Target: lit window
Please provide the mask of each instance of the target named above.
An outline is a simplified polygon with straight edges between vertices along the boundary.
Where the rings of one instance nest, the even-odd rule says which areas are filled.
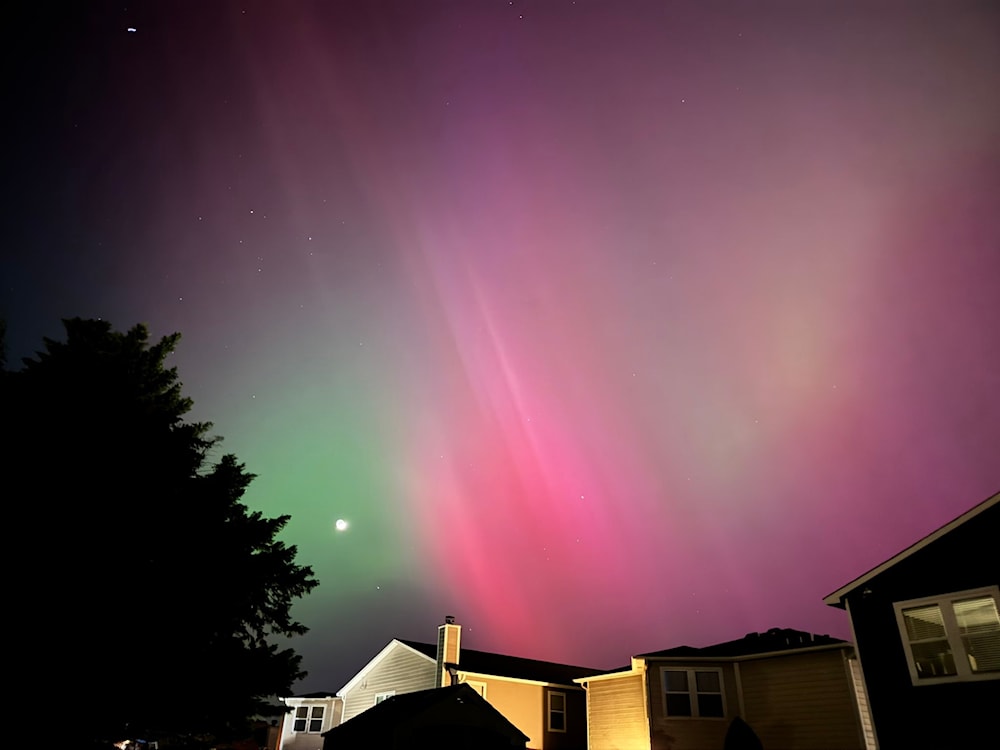
[[[944,596],[896,603],[894,607],[913,684],[931,684],[954,681],[1000,679],[1000,616],[997,609],[1000,596],[998,586],[984,589],[961,592]]]
[[[388,691],[384,692],[380,692],[375,694],[375,706],[382,702],[394,696],[395,691]]]
[[[548,730],[554,732],[566,732],[566,694],[562,692],[549,691],[548,696]]]
[[[293,731],[300,732],[318,733],[322,731],[322,727],[324,711],[324,706],[300,706],[296,708]]]
[[[725,716],[722,682],[722,674],[720,669],[671,669],[663,668],[662,672],[665,712],[668,717],[721,718]]]

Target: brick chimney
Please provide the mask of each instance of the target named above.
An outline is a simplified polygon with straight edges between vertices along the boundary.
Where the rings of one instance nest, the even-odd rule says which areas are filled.
[[[459,664],[460,654],[461,626],[456,624],[454,616],[448,615],[438,629],[437,651],[436,658],[437,667],[436,680],[436,688],[451,684],[451,680],[446,665],[455,665]]]

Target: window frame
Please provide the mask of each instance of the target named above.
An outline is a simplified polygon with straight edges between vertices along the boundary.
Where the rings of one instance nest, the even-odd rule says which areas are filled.
[[[897,629],[903,648],[912,685],[917,686],[935,685],[962,682],[994,680],[1000,679],[1000,671],[972,673],[952,605],[957,601],[985,597],[992,597],[996,608],[1000,613],[1000,587],[996,586],[987,587],[947,593],[939,595],[895,602],[893,606]],[[928,605],[936,605],[941,612],[945,634],[943,641],[947,640],[955,665],[957,674],[920,678],[902,611]]]
[[[312,704],[302,704],[295,706],[295,715],[292,722],[292,732],[299,734],[319,734],[323,732],[323,724],[326,718],[325,704]],[[319,721],[319,728],[314,730],[310,727],[314,721]],[[304,729],[298,729],[297,725],[300,721],[304,722]],[[303,718],[298,715],[300,711],[305,711],[306,715]],[[314,713],[318,708],[319,716],[314,716]]]
[[[391,690],[387,691],[380,691],[375,693],[373,700],[373,705],[378,705],[388,699],[395,696],[396,692],[395,690]]]
[[[547,707],[546,718],[547,732],[566,733],[568,724],[568,706],[567,693],[563,691],[548,690],[547,695]],[[554,714],[558,714],[562,716],[562,728],[553,727],[552,722],[552,718]],[[562,709],[554,709],[552,703],[552,699],[556,695],[562,697]]]
[[[660,689],[663,714],[667,719],[680,720],[725,721],[728,715],[728,709],[725,691],[724,668],[715,666],[696,666],[692,667],[668,665],[660,667]],[[683,672],[687,674],[688,694],[692,711],[690,715],[676,715],[669,712],[667,704],[667,689],[666,676],[667,672]],[[698,695],[720,695],[722,708],[722,716],[701,716],[699,710]],[[697,672],[712,672],[717,673],[719,682],[719,692],[699,692],[697,688]],[[679,695],[681,691],[670,691],[671,693]]]

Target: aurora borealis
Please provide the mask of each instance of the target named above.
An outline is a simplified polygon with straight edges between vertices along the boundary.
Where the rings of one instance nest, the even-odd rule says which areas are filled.
[[[11,364],[60,332],[60,317],[104,317],[121,329],[146,321],[155,335],[182,332],[176,364],[195,409],[257,477],[246,498],[254,509],[293,516],[285,534],[322,583],[294,612],[312,631],[295,642],[309,673],[302,690],[336,690],[392,637],[431,641],[444,614],[455,614],[470,648],[599,667],[623,665],[631,654],[684,644],[699,646],[778,626],[849,637],[845,613],[823,606],[823,596],[1000,489],[1000,8],[989,2],[708,3],[469,0],[465,2],[87,2],[24,12],[10,99],[11,136],[0,279]]]

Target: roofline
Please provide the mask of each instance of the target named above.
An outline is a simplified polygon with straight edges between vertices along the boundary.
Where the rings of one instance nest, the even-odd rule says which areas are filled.
[[[436,663],[434,659],[411,647],[399,640],[394,638],[374,657],[347,683],[342,688],[336,692],[336,697],[343,698],[346,693],[350,690],[373,669],[380,660],[386,656],[388,652],[398,646],[402,647],[408,650],[433,664]]]
[[[291,705],[288,701],[313,701],[315,702],[320,701],[343,700],[341,697],[331,692],[328,696],[291,696],[278,698],[287,705]]]
[[[543,686],[548,687],[558,687],[574,689],[579,689],[569,682],[565,683],[560,682],[544,681],[521,678],[463,670],[459,664],[457,670],[458,674],[466,678],[477,678],[493,680],[499,680],[517,683]]]
[[[607,681],[613,679],[624,677],[633,677],[642,674],[642,670],[635,665],[627,670],[609,673],[605,673],[579,678],[575,678],[573,682],[583,685],[586,683],[594,681]]]
[[[645,654],[640,657],[647,662],[652,661],[686,662],[690,661],[703,662],[738,662],[749,661],[758,659],[835,650],[854,649],[854,645],[846,640],[835,643],[823,644],[798,648],[791,648],[757,653],[734,655],[705,656],[697,655],[667,655]]]
[[[850,592],[934,542],[1000,502],[1000,492],[997,492],[961,515],[939,528],[872,569],[851,581],[825,597],[823,600],[826,605],[843,608],[843,598]]]

